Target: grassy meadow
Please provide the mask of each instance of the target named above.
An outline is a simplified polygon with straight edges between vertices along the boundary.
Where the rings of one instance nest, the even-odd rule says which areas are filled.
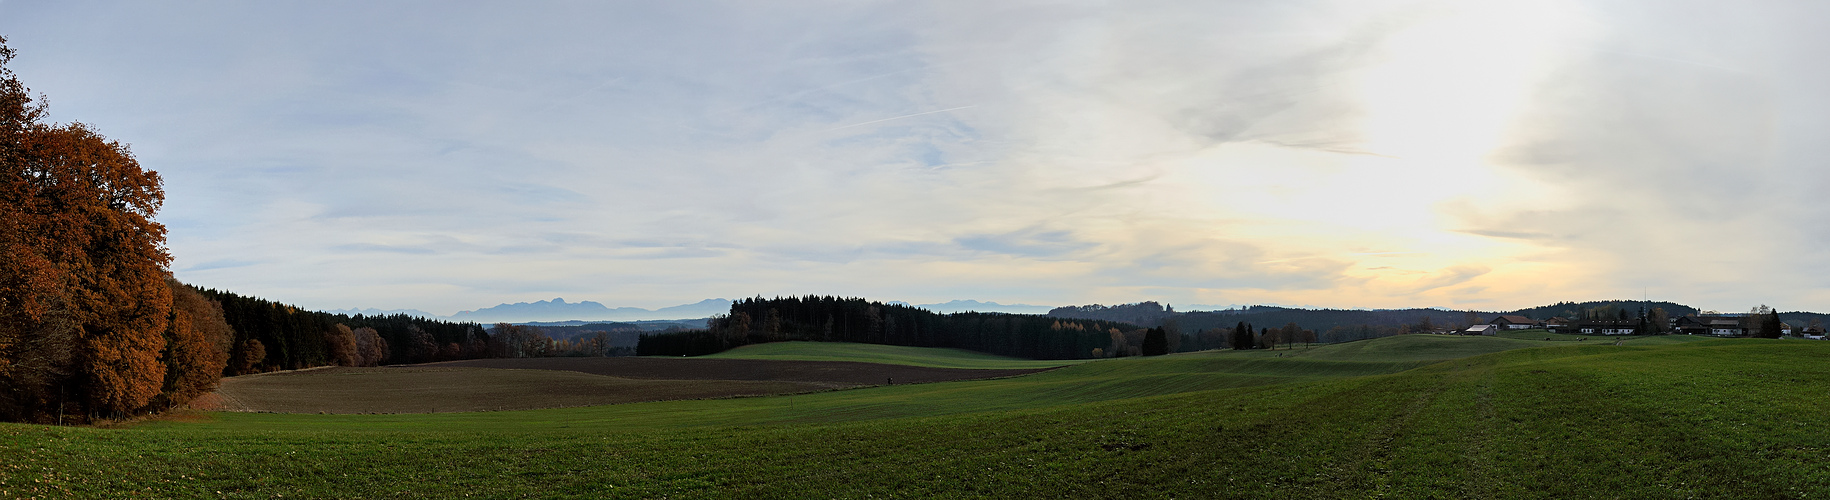
[[[1022,369],[1045,368],[1081,363],[1086,360],[1033,360],[1002,356],[961,349],[925,348],[871,344],[792,341],[748,345],[702,357],[710,359],[751,359],[797,361],[848,361],[946,368],[985,369]]]
[[[1747,339],[1652,342],[1550,342],[1488,337],[1413,335],[1293,350],[1195,353],[1089,362],[1014,378],[868,388],[788,396],[645,403],[531,411],[386,415],[187,413],[116,428],[69,428],[0,424],[0,497],[538,497],[542,498],[907,497],[1238,497],[1809,498],[1830,496],[1830,434],[1815,420],[1830,411],[1830,343]],[[778,347],[810,356],[925,357],[919,350],[878,354],[852,346]],[[959,354],[938,350],[928,357],[951,360]]]

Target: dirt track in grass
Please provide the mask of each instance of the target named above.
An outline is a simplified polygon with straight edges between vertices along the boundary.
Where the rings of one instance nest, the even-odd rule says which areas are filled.
[[[194,402],[193,407],[209,410],[296,413],[420,413],[535,409],[652,401],[787,394],[892,383],[899,384],[1004,377],[1042,370],[981,370],[934,368],[872,363],[620,357],[616,358],[545,358],[469,360],[419,365],[360,368],[335,367],[224,378],[219,390]]]

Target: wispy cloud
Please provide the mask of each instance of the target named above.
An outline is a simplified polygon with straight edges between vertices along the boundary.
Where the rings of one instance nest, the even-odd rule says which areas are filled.
[[[556,296],[644,308],[747,294],[840,293],[924,303],[966,298],[1013,303],[1300,303],[1342,307],[1476,304],[1516,306],[1655,288],[1663,297],[1731,310],[1756,302],[1824,309],[1830,294],[1809,277],[1829,269],[1830,206],[1813,202],[1830,187],[1825,170],[1824,37],[1814,24],[1830,7],[1776,1],[1679,8],[1662,1],[1498,3],[1308,0],[1291,3],[1053,4],[387,4],[81,5],[5,2],[0,27],[21,55],[12,65],[34,90],[50,95],[55,119],[90,121],[167,179],[170,244],[179,278],[315,307],[415,308],[439,313]],[[437,20],[409,14],[437,7]]]

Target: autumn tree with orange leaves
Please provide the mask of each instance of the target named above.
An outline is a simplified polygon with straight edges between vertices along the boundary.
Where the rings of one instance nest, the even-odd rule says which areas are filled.
[[[141,168],[125,144],[106,139],[86,124],[45,124],[46,107],[5,66],[15,54],[0,41],[0,418],[47,422],[88,420],[141,413],[159,404],[178,404],[215,383],[226,355],[220,333],[227,328],[220,316],[186,295],[174,309],[174,294],[182,285],[168,283],[169,256],[163,248],[165,228],[152,219],[164,199],[158,174]]]
[[[166,351],[163,357],[166,366],[165,389],[159,402],[166,406],[181,404],[214,389],[221,377],[228,362],[234,334],[224,319],[222,307],[217,303],[209,300],[196,290],[173,279],[167,278],[166,283],[172,294],[171,318],[166,333]]]

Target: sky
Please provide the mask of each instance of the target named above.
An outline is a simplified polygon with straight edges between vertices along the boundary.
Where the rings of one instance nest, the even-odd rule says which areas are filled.
[[[960,299],[1051,305],[1139,302],[1506,310],[1564,301],[1650,298],[1733,312],[1766,303],[1784,310],[1830,311],[1829,202],[1830,62],[1829,2],[1622,1],[798,2],[112,2],[0,0],[0,33],[19,54],[8,67],[49,102],[53,121],[90,123],[163,177],[171,268],[181,281],[313,308],[419,309],[437,314],[558,297],[649,309],[720,297],[822,294],[929,303]]]

